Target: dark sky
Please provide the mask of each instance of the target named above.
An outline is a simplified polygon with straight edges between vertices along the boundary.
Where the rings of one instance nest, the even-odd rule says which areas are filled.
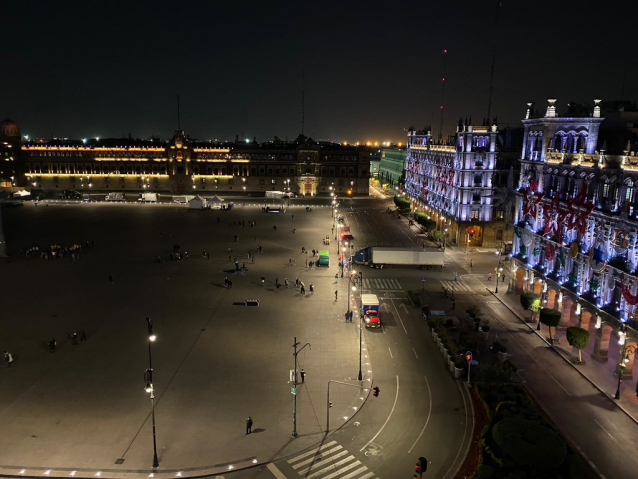
[[[624,99],[637,99],[636,35],[629,35],[638,23],[636,1],[583,2],[503,0],[495,30],[495,1],[302,1],[107,1],[0,0],[1,67],[0,72],[0,117],[10,117],[31,137],[103,137],[127,135],[169,137],[176,126],[176,94],[181,94],[182,127],[193,137],[204,139],[232,139],[241,132],[260,141],[297,136],[301,129],[302,72],[305,68],[306,134],[315,138],[342,141],[404,141],[404,127],[431,124],[438,130],[444,48],[448,50],[445,98],[446,133],[452,132],[460,116],[472,116],[476,125],[486,116],[493,45],[496,41],[496,63],[492,111],[502,123],[517,122],[524,116],[526,102],[534,99],[543,111],[548,97],[557,96],[559,112],[569,100],[619,99],[626,69]]]

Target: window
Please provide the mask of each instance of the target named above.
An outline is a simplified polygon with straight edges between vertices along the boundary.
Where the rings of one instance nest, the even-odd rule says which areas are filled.
[[[472,196],[472,201],[475,203],[480,203],[481,195],[481,194],[480,190],[474,190]]]
[[[633,181],[629,180],[627,184],[625,200],[630,203],[633,202],[633,185],[634,187]]]
[[[482,173],[475,173],[474,178],[474,184],[477,185],[481,185],[482,183]]]
[[[503,220],[504,218],[504,210],[500,209],[496,211],[496,219],[499,220]],[[502,235],[502,230],[501,233]]]
[[[474,220],[478,220],[479,218],[479,210],[475,209],[471,211],[471,219]]]
[[[610,183],[608,179],[606,179],[603,186],[602,197],[604,198],[608,198],[609,196]]]
[[[276,180],[275,179],[271,179],[271,183],[274,184],[276,183]]]
[[[250,171],[251,171],[251,175],[254,176],[256,176],[257,172],[256,174],[256,168],[254,167],[252,167]]]

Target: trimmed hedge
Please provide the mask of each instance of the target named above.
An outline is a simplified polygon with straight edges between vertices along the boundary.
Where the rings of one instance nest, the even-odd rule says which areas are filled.
[[[567,447],[565,441],[553,430],[543,425],[540,421],[528,420],[521,417],[514,417],[501,420],[492,428],[492,438],[509,457],[521,466],[548,469],[555,469],[564,463],[567,453]]]
[[[540,322],[548,326],[550,339],[550,343],[552,340],[552,336],[551,327],[557,327],[560,321],[561,317],[561,312],[554,309],[548,308],[542,308],[540,311]]]
[[[588,346],[590,339],[590,335],[589,331],[579,327],[569,327],[566,331],[566,336],[567,340],[570,345],[578,350],[579,357],[579,361],[583,361],[582,360],[581,350],[586,348]]]
[[[540,296],[536,294],[531,292],[526,292],[528,293],[523,293],[520,297],[520,302],[522,306],[525,310],[536,312],[540,309]]]
[[[410,201],[398,196],[394,196],[394,202],[398,209],[404,211],[408,211],[411,209],[411,205]]]

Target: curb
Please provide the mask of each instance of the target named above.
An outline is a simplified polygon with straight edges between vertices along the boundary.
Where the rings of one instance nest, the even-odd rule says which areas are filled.
[[[485,289],[511,312],[534,333],[551,348],[554,353],[558,355],[566,362],[585,379],[634,422],[638,425],[638,420],[619,403],[615,400],[600,387],[583,372],[578,368],[561,352],[555,348],[541,335],[537,333],[535,329],[531,327],[529,323],[524,320],[519,314],[503,301],[492,291],[487,288]]]

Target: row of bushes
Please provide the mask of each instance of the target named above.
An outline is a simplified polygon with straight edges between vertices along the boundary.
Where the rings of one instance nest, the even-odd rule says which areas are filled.
[[[410,211],[411,207],[411,205],[410,201],[405,199],[405,198],[399,196],[395,196],[394,198],[394,202],[398,209],[402,211]]]
[[[520,297],[520,303],[524,309],[533,312],[539,312],[539,318],[540,322],[548,327],[550,343],[553,341],[552,336],[552,328],[556,328],[559,325],[562,314],[560,311],[549,308],[541,308],[541,299],[539,295],[531,292],[525,292]],[[590,332],[580,327],[569,327],[566,331],[566,337],[569,344],[573,347],[578,350],[578,361],[582,363],[582,356],[581,351],[587,347],[590,339]]]
[[[414,220],[423,227],[427,230],[436,230],[436,221],[430,219],[430,218],[427,214],[420,212],[414,212]]]

